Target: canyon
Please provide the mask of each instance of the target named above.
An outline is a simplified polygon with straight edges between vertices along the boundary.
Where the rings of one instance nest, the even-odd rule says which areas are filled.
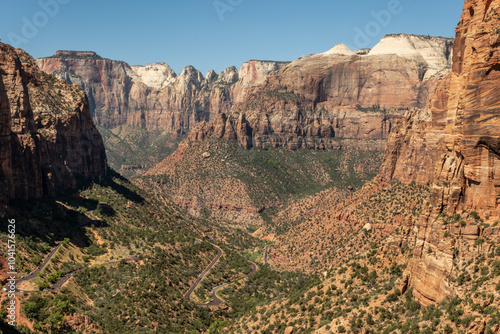
[[[312,207],[304,223],[276,238],[275,263],[289,269],[302,268],[314,269],[307,254],[313,249],[312,255],[333,247],[327,240],[333,236],[338,244],[344,243],[350,250],[363,248],[363,243],[352,244],[351,238],[358,238],[363,229],[385,234],[381,249],[402,254],[406,248],[411,249],[410,255],[402,259],[408,266],[404,274],[408,288],[412,289],[413,296],[424,306],[433,305],[452,298],[468,298],[467,289],[456,283],[459,276],[473,275],[473,269],[468,266],[474,260],[492,256],[500,240],[500,230],[497,225],[499,212],[498,171],[499,156],[496,148],[500,140],[497,115],[500,110],[500,98],[497,93],[500,82],[498,69],[500,61],[499,53],[500,37],[498,25],[500,1],[465,1],[463,13],[457,28],[453,51],[453,65],[451,73],[441,76],[435,85],[435,93],[429,97],[425,107],[406,111],[404,115],[395,121],[387,141],[383,161],[377,176],[357,193],[342,203],[338,202],[328,208]],[[426,189],[426,195],[414,195],[408,200],[414,213],[405,212],[409,207],[383,208],[398,203],[399,199],[412,193],[416,189]],[[406,188],[405,192],[388,198],[395,184]],[[343,259],[334,257],[324,262],[334,266]],[[317,231],[322,231],[323,238],[317,238]],[[346,228],[352,230],[347,235],[342,230]],[[285,259],[296,259],[292,262]],[[495,288],[490,286],[486,290]]]
[[[281,187],[275,187],[270,184],[282,183],[265,158],[262,163],[253,157],[249,166],[244,154],[224,143],[228,141],[236,143],[245,150],[260,150],[282,149],[293,152],[301,149],[331,152],[322,158],[330,161],[330,167],[336,165],[336,172],[325,166],[309,165],[306,172],[299,172],[304,178],[314,170],[310,185],[317,184],[346,187],[342,180],[356,170],[362,180],[376,173],[380,163],[380,158],[393,127],[404,114],[424,110],[450,69],[452,41],[444,38],[401,34],[387,36],[372,50],[361,56],[341,44],[324,53],[306,56],[277,69],[271,62],[266,69],[272,71],[248,84],[249,77],[258,78],[254,73],[262,72],[251,62],[243,65],[238,80],[231,88],[234,102],[227,112],[217,112],[214,119],[197,123],[174,153],[144,173],[147,183],[137,181],[143,186],[168,192],[175,203],[201,218],[208,211],[211,217],[219,221],[232,222],[238,227],[263,226],[264,222],[260,214],[263,210],[276,208],[288,201]],[[297,171],[294,161],[281,156],[273,169]],[[320,164],[313,155],[304,159]],[[269,198],[262,202],[264,188]],[[297,196],[307,189],[295,190]],[[257,181],[255,175],[262,175]]]
[[[167,64],[160,63],[144,66],[130,66],[123,62],[104,59],[92,52],[58,51],[54,56],[36,60],[42,70],[70,83],[79,84],[88,94],[94,121],[109,130],[124,124],[153,131],[160,130],[175,134],[191,131],[194,140],[210,135],[239,141],[244,147],[282,147],[290,149],[305,148],[323,149],[340,148],[333,138],[387,139],[395,119],[407,109],[422,108],[433,94],[441,77],[446,74],[451,64],[451,39],[401,34],[385,36],[370,52],[357,54],[341,44],[324,53],[310,55],[291,62],[262,61],[252,60],[242,65],[239,71],[234,67],[229,67],[218,75],[210,70],[205,77],[192,66],[185,67],[179,76],[175,74]]]
[[[166,63],[157,63],[144,66],[131,66],[124,62],[105,59],[93,52],[59,51],[54,56],[36,60],[42,70],[66,82],[78,84],[87,93],[94,121],[99,125],[109,129],[122,125],[127,125],[152,131],[159,130],[174,134],[181,134],[193,128],[196,123],[214,118],[215,114],[226,111],[231,107],[232,93],[230,88],[233,84],[239,95],[247,89],[261,83],[267,74],[285,65],[286,62],[251,61],[243,65],[239,72],[234,67],[230,67],[218,74],[211,70],[204,76],[192,66],[186,66],[178,76]],[[242,76],[240,81],[240,71]]]
[[[497,117],[500,110],[500,0],[465,0],[455,39],[403,34],[386,35],[373,49],[351,50],[342,43],[323,53],[307,55],[291,62],[254,60],[204,75],[190,65],[177,75],[166,62],[138,66],[103,58],[91,51],[59,51],[51,57],[35,60],[23,51],[0,43],[0,201],[49,198],[45,201],[11,201],[10,215],[26,221],[26,231],[36,231],[38,239],[19,238],[20,257],[25,275],[39,264],[34,255],[59,247],[57,257],[36,280],[41,293],[20,295],[28,324],[48,331],[53,325],[90,332],[163,332],[292,333],[391,333],[500,333],[500,124]],[[205,309],[182,296],[189,290],[200,304],[210,301],[210,289],[224,284],[214,308]],[[44,295],[43,285],[64,271],[70,284]],[[122,171],[138,177],[127,179],[109,169],[105,149]],[[86,307],[61,309],[71,297]],[[66,231],[75,221],[82,225],[66,238]],[[0,256],[0,275],[8,269]],[[206,279],[195,280],[201,271]],[[81,180],[94,181],[81,187]]]

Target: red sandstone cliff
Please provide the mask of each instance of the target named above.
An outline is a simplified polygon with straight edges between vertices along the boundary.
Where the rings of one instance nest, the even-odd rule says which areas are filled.
[[[314,149],[339,148],[339,143],[333,138],[386,139],[396,118],[408,109],[423,108],[434,94],[439,83],[448,70],[451,45],[451,41],[441,38],[406,35],[391,35],[383,39],[380,44],[366,55],[359,55],[340,45],[327,52],[303,57],[272,73],[261,84],[246,91],[243,98],[237,99],[229,112],[219,116],[209,124],[198,124],[190,135],[191,140],[201,140],[208,136],[237,140],[244,147],[283,147],[288,149],[307,148]]]
[[[162,88],[162,84],[152,84],[154,78],[148,75],[146,69],[135,67],[135,70],[124,62],[104,59],[97,56],[80,55],[74,51],[73,55],[65,56],[57,53],[54,57],[38,59],[38,64],[43,71],[55,75],[60,79],[80,85],[88,95],[93,118],[96,123],[107,128],[113,128],[119,125],[125,124],[150,130],[164,130],[174,133],[181,133],[190,129],[198,122],[210,119],[210,109],[216,109],[227,110],[228,93],[226,87],[206,83],[201,73],[191,66],[186,67],[178,76],[174,73],[169,76],[153,70],[155,74],[162,76],[165,82],[170,83]],[[144,82],[148,83],[153,86],[148,86]]]
[[[457,209],[465,208],[481,210],[491,214],[499,214],[500,194],[500,160],[500,123],[497,118],[500,108],[500,98],[498,91],[500,80],[500,58],[499,51],[500,41],[497,7],[497,1],[487,0],[478,2],[466,1],[463,14],[456,30],[452,73],[440,85],[427,110],[410,114],[400,124],[390,140],[386,159],[380,175],[384,181],[397,180],[408,182],[415,180],[422,183],[433,181],[433,198],[443,198],[441,209],[451,212]],[[415,172],[403,173],[405,166],[416,168]],[[413,163],[410,159],[419,159],[426,163]],[[440,183],[450,183],[450,186],[438,187]],[[411,151],[420,153],[418,158]],[[429,163],[435,159],[439,160],[434,164]]]
[[[40,197],[46,195],[53,195],[56,188],[72,188],[76,186],[76,179],[78,175],[85,177],[93,177],[105,174],[107,166],[105,152],[101,137],[91,119],[86,95],[77,86],[64,84],[56,79],[41,72],[32,58],[22,50],[0,43],[0,198],[4,199]]]
[[[407,183],[414,181],[422,184],[429,183],[431,188],[430,207],[425,215],[414,221],[414,227],[407,231],[410,236],[416,230],[414,258],[410,262],[410,283],[414,289],[415,296],[424,304],[439,301],[446,297],[457,295],[463,297],[463,291],[446,277],[455,273],[468,270],[464,263],[481,255],[487,256],[494,242],[499,240],[500,233],[498,229],[473,225],[469,226],[455,222],[447,227],[442,212],[451,214],[458,212],[465,220],[471,210],[477,211],[481,217],[497,216],[500,212],[500,98],[498,91],[500,84],[500,0],[466,0],[461,18],[456,30],[456,36],[454,44],[452,73],[441,84],[427,110],[411,113],[397,125],[387,144],[386,156],[380,175],[382,181],[398,180]],[[479,239],[490,241],[483,245],[475,242]],[[449,238],[443,238],[444,230],[448,232]]]
[[[394,118],[401,115],[403,110],[425,106],[429,97],[433,95],[438,82],[449,66],[451,43],[449,39],[401,34],[387,36],[372,50],[361,55],[351,51],[346,47],[337,46],[325,53],[306,56],[293,62],[251,61],[242,65],[241,70],[231,67],[218,74],[211,70],[204,78],[194,67],[186,67],[178,77],[166,64],[129,67],[126,63],[105,59],[88,52],[58,52],[55,56],[37,60],[41,69],[71,83],[76,83],[85,89],[89,98],[94,119],[99,124],[111,129],[123,123],[151,130],[165,130],[172,133],[180,133],[193,129],[191,139],[198,140],[212,135],[237,140],[245,147],[282,147],[293,149],[302,147],[315,149],[338,148],[339,144],[332,138],[386,139],[391,130]]]

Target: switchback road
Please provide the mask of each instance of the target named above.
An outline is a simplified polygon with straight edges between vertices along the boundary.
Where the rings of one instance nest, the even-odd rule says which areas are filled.
[[[217,250],[217,254],[215,258],[212,261],[198,277],[197,279],[187,292],[185,293],[184,297],[189,300],[190,300],[192,294],[198,285],[208,272],[219,260],[223,253],[222,249],[217,246],[213,244],[212,244]]]
[[[230,282],[223,284],[216,287],[212,289],[211,294],[211,298],[212,298],[210,302],[202,304],[198,304],[198,305],[203,306],[209,306],[207,307],[214,306],[218,306],[224,303],[224,301],[220,299],[217,295],[217,292],[221,289],[231,284],[233,282]],[[251,263],[252,267],[252,271],[248,274],[242,277],[238,278],[238,280],[242,280],[249,277],[250,276],[255,273],[258,268],[256,264],[252,262]]]
[[[222,249],[217,246],[212,244],[217,250],[217,255],[212,261],[198,277],[197,279],[187,292],[185,293],[184,297],[189,300],[190,300],[192,294],[197,287],[201,282],[206,275],[220,259],[223,253]],[[224,303],[221,299],[217,297],[216,293],[221,289],[231,284],[233,282],[229,282],[218,286],[212,289],[211,294],[211,301],[204,303],[197,303],[197,305],[202,306],[218,306]],[[252,271],[248,274],[237,279],[242,280],[252,275],[258,268],[255,263],[251,262],[252,267]]]

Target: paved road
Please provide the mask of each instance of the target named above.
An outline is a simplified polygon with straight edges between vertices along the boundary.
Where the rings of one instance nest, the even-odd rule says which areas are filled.
[[[59,241],[56,245],[40,264],[33,272],[17,280],[16,281],[16,285],[24,281],[28,281],[38,277],[38,273],[42,271],[53,257],[62,245]],[[49,288],[46,290],[57,290],[61,288],[72,276],[83,269],[78,269],[60,278]],[[66,238],[77,229],[85,226],[97,221],[101,220],[93,214],[93,211],[89,211],[88,214],[92,220],[81,224],[75,227],[69,231],[64,237]],[[16,292],[23,292],[28,293],[41,292],[39,291],[32,291],[20,290],[16,288]],[[128,259],[124,259],[128,262],[131,262],[137,260],[137,258],[130,258]],[[110,265],[119,263],[121,261],[115,261],[113,262],[103,264],[105,265]]]
[[[40,264],[31,274],[27,275],[20,279],[16,280],[16,285],[21,282],[31,280],[37,277],[38,272],[41,272],[59,249],[61,245],[60,241],[51,251]]]
[[[264,251],[264,261],[265,265],[266,265],[272,268],[273,267],[268,261],[268,249],[269,245],[267,245],[264,249],[265,253]]]
[[[24,277],[17,280],[16,281],[16,285],[24,281],[28,281],[33,279],[37,277],[38,275],[37,274],[43,270],[59,249],[62,245],[62,243],[57,241],[56,245],[34,271],[28,275],[24,276]],[[64,239],[65,238],[72,234],[77,228],[81,228],[91,223],[89,222],[85,222],[75,227],[69,231],[64,235]],[[92,219],[93,220],[90,222],[94,222],[99,220],[100,219],[93,215],[93,211],[90,211],[89,214]]]
[[[217,246],[213,244],[212,244],[217,250],[217,254],[215,258],[212,261],[198,277],[197,279],[187,292],[185,293],[184,297],[189,300],[190,300],[191,296],[195,289],[208,272],[219,260],[223,253],[222,249]]]
[[[214,306],[218,306],[224,303],[224,301],[220,299],[217,295],[217,292],[221,289],[233,283],[234,282],[229,282],[224,284],[223,284],[216,287],[212,289],[211,294],[211,301],[202,304],[198,303],[199,306],[209,306],[207,307]],[[239,278],[238,279],[238,280],[242,280],[249,277],[257,271],[258,267],[255,263],[251,262],[252,267],[252,271],[248,274]]]
[[[56,281],[48,290],[57,290],[61,288],[69,279],[79,272],[86,268],[82,268],[71,272],[64,276],[63,276]],[[119,263],[123,260],[118,260],[120,261],[116,261],[104,263],[102,265],[108,266],[110,265],[114,265]],[[134,257],[130,258],[126,258],[125,261],[128,262],[134,262],[138,260],[138,258]]]
[[[192,294],[196,288],[207,274],[220,259],[223,253],[222,249],[217,246],[213,244],[212,245],[216,248],[218,252],[216,256],[213,260],[205,269],[199,276],[195,282],[185,294],[184,297],[189,300],[190,300]],[[231,284],[233,282],[229,282],[218,286],[212,289],[211,294],[211,301],[204,303],[197,303],[197,305],[202,306],[218,306],[224,303],[224,301],[217,297],[216,293],[221,289]],[[252,271],[248,274],[237,279],[242,280],[248,277],[254,273],[258,268],[255,263],[251,262],[252,266]]]
[[[86,268],[80,268],[69,273],[64,276],[60,277],[54,284],[47,289],[42,291],[43,292],[57,290],[61,289],[64,284],[72,277],[76,274]],[[20,290],[16,289],[16,292],[31,293],[42,292],[40,291],[38,290],[34,291],[24,290]],[[108,266],[109,265],[114,265],[119,263],[123,260],[118,260],[120,261],[116,261],[104,263],[102,265]],[[125,261],[129,262],[133,262],[138,260],[138,258],[134,257],[130,258],[126,258]]]

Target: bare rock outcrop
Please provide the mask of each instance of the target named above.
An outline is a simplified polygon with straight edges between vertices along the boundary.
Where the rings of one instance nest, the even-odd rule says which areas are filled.
[[[291,62],[281,62],[252,60],[242,65],[238,72],[235,67],[228,67],[218,75],[212,70],[205,77],[192,66],[186,67],[178,76],[165,64],[130,67],[127,63],[100,58],[96,53],[66,51],[57,53],[52,57],[39,59],[38,63],[43,70],[63,80],[80,85],[88,94],[94,122],[109,129],[124,124],[151,130],[161,130],[176,134],[192,130],[199,123],[219,122],[216,115],[224,113],[228,123],[229,136],[234,137],[246,147],[265,147],[279,146],[291,149],[303,147],[319,149],[339,147],[334,138],[386,139],[391,130],[395,117],[401,116],[405,110],[424,107],[436,88],[437,79],[449,66],[451,40],[443,38],[406,35],[387,36],[373,49],[355,53],[341,43],[325,53],[306,56]],[[194,132],[209,131],[213,126],[199,125]],[[204,138],[213,134],[206,132],[193,135],[194,138]]]
[[[175,82],[176,74],[170,67],[168,64],[162,63],[154,63],[153,65],[149,64],[145,66],[130,66],[134,73],[127,73],[134,78],[136,74],[137,76],[136,80],[143,83],[148,86],[155,89],[162,89]]]
[[[500,107],[500,98],[496,92],[500,81],[500,57],[498,53],[500,42],[496,20],[498,15],[494,10],[497,1],[483,1],[475,3],[466,0],[463,14],[457,29],[454,50],[452,73],[441,81],[435,95],[430,101],[427,109],[418,113],[408,114],[406,119],[400,122],[389,141],[389,147],[381,174],[384,181],[397,180],[404,182],[412,181],[429,182],[446,186],[436,187],[434,199],[442,198],[440,209],[450,212],[463,208],[476,209],[490,214],[499,213],[500,195],[499,180],[500,152],[498,148],[500,140],[500,123],[497,118]],[[413,175],[424,174],[416,178],[402,174],[401,169],[416,168],[417,164],[421,166]],[[411,160],[412,152],[419,152],[419,157],[424,163],[416,163]]]
[[[75,55],[61,55],[57,53],[52,57],[38,59],[37,62],[42,70],[70,83],[75,83],[82,87],[88,95],[93,119],[98,124],[107,128],[112,128],[124,124],[147,129],[151,131],[158,130],[168,131],[175,134],[187,131],[199,121],[210,119],[210,99],[212,94],[219,99],[219,95],[230,96],[219,87],[213,92],[204,85],[205,79],[201,73],[191,66],[187,66],[178,76],[165,64],[155,64],[151,66],[140,67],[136,66],[132,67],[124,62],[105,59],[98,56],[81,56],[75,51]],[[216,102],[217,108],[221,108]]]
[[[91,120],[87,99],[83,91],[75,85],[68,85],[40,71],[33,58],[22,50],[0,43],[0,182],[1,186],[0,197],[5,200],[16,198],[37,198],[47,195],[54,195],[57,188],[64,189],[76,187],[77,177],[97,177],[106,173],[106,156],[101,136]]]

